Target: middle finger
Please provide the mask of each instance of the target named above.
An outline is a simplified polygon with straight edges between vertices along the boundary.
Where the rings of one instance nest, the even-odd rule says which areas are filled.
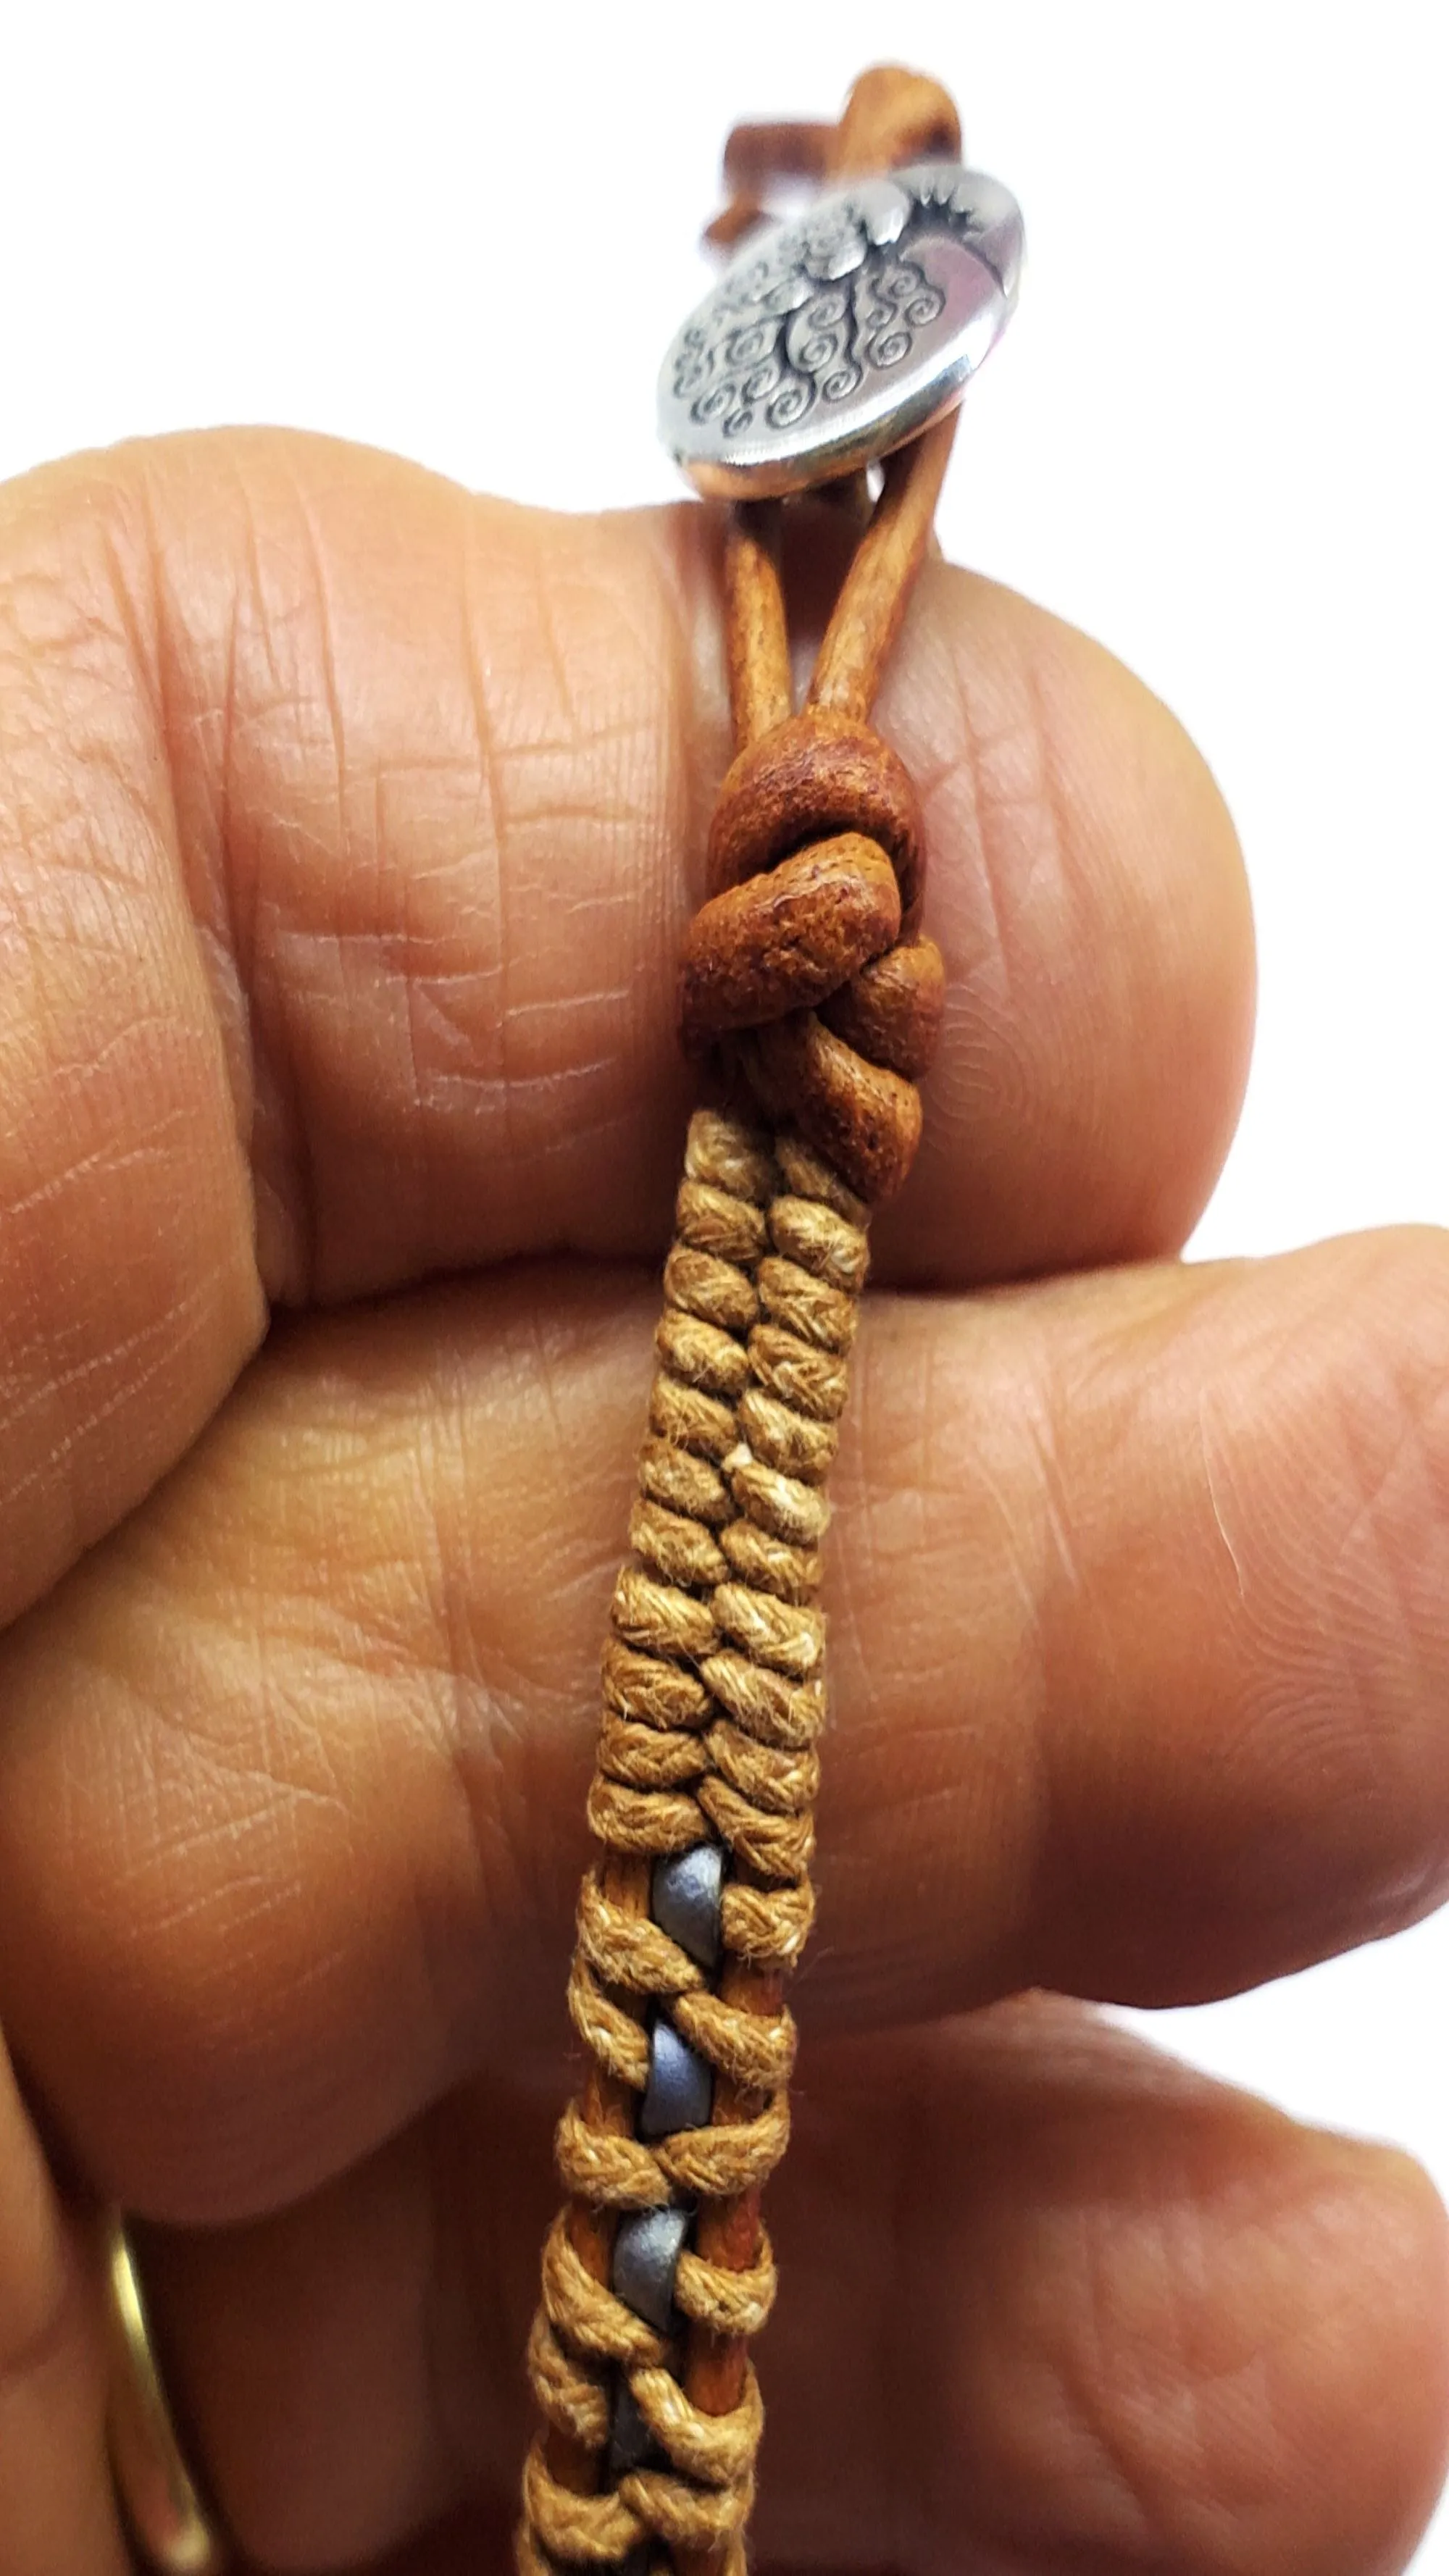
[[[594,1678],[648,1369],[654,1291],[625,1278],[529,1271],[303,1327],[271,1346],[191,1462],[0,1649],[0,2013],[94,2180],[133,2206],[180,2221],[233,2218],[306,2190],[402,2124],[489,2049],[552,2046],[594,1727]],[[822,1934],[801,2002],[819,2025],[917,2018],[1034,1982],[1155,2003],[1225,1991],[1413,1918],[1439,1895],[1449,1826],[1449,1757],[1439,1716],[1449,1660],[1449,1266],[1437,1236],[1353,1240],[1254,1268],[1145,1270],[969,1301],[881,1299],[864,1334],[830,1565],[835,1726],[828,1745]]]

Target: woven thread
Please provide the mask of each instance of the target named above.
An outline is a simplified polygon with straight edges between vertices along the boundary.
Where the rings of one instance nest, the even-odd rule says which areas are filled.
[[[786,2145],[795,2024],[769,1991],[795,1963],[809,1930],[824,1627],[814,1600],[828,1510],[823,1493],[867,1264],[866,1209],[799,1138],[773,1138],[735,1115],[702,1109],[690,1126],[631,1533],[634,1553],[615,1586],[603,1666],[603,1716],[588,1815],[603,1851],[582,1885],[568,2008],[596,2072],[560,2122],[556,2157],[571,2203],[550,2234],[528,2364],[538,2408],[557,2439],[536,2444],[527,2471],[525,2568],[617,2566],[650,2539],[730,2568],[749,2512],[762,2408],[748,2363],[735,2407],[705,2412],[689,2394],[691,2357],[756,2333],[774,2302],[774,2261],[754,2204]],[[644,2323],[607,2285],[613,2227],[621,2213],[697,2201],[696,2248],[681,2255],[674,2288],[685,2331],[671,2340]],[[722,1970],[714,1980],[647,1915],[648,1864],[713,1838],[726,1850]],[[716,2072],[716,2117],[710,2126],[647,2143],[632,2133],[649,2070],[648,2020],[659,2008]],[[599,2491],[619,2372],[668,2468],[636,2472]],[[701,2246],[742,2219],[749,2261],[712,2261]],[[586,2461],[595,2491],[578,2491]]]

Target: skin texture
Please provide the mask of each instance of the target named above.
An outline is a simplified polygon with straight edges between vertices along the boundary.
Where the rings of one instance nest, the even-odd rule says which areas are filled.
[[[228,433],[77,459],[0,492],[0,1457],[0,2512],[7,2576],[120,2576],[127,2563],[106,2484],[88,2207],[113,2194],[135,2210],[170,2378],[250,2566],[440,2576],[502,2562],[525,2423],[520,2365],[567,2068],[562,1997],[605,1606],[624,1529],[688,1079],[672,1038],[674,972],[728,748],[718,629],[718,524],[707,510],[565,522],[480,501],[389,460],[297,436]],[[1417,1919],[1449,1874],[1449,1257],[1431,1232],[1367,1236],[1256,1265],[1178,1266],[1235,1122],[1252,1022],[1251,936],[1236,842],[1211,780],[1172,718],[1098,648],[998,589],[929,565],[878,710],[920,787],[948,1000],[917,1173],[883,1219],[828,1549],[833,1674],[819,1933],[796,1995],[804,2037],[794,2148],[769,2197],[785,2287],[761,2357],[770,2419],[757,2543],[764,2576],[1375,2576],[1404,2564],[1439,2486],[1449,2417],[1449,2255],[1438,2201],[1404,2158],[1305,2130],[1127,2040],[1092,2005],[1220,1995]]]

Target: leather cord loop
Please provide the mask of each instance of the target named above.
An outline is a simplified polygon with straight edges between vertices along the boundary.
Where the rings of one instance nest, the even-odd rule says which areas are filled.
[[[931,1062],[941,1023],[945,976],[938,948],[919,928],[925,873],[920,807],[904,763],[868,722],[869,706],[926,547],[956,423],[951,415],[887,462],[880,500],[868,519],[827,628],[804,709],[792,710],[788,637],[780,564],[780,503],[747,504],[735,510],[726,549],[726,645],[738,750],[720,790],[707,848],[707,899],[686,934],[678,1010],[683,1046],[698,1057],[720,1040],[767,1118],[789,1115],[867,1205],[894,1194],[906,1178],[920,1137],[921,1113],[914,1086]],[[891,869],[899,908],[894,920],[882,862]]]

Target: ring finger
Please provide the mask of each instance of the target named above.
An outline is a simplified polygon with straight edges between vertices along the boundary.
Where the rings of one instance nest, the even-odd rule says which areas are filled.
[[[1427,2180],[1398,2155],[1309,2132],[1143,2048],[1075,2007],[1037,1997],[933,2030],[817,2049],[771,2209],[785,2290],[762,2352],[769,2470],[757,2533],[762,2566],[943,2576],[1089,2565],[1103,2576],[1168,2566],[1175,2576],[1388,2576],[1410,2549],[1438,2483],[1449,2394],[1449,2230]],[[534,2234],[549,2189],[544,2098],[481,2082],[308,2204],[232,2233],[153,2235],[147,2250],[187,2403],[240,2536],[260,2564],[293,2571],[365,2563],[466,2500],[477,2538],[509,2509],[525,2427],[520,2354],[536,2289]]]
[[[96,2283],[81,2231],[63,2210],[6,2053],[0,2042],[0,2559],[8,2576],[127,2576],[129,2561],[121,2537],[106,2467],[104,2436],[106,2380]]]

